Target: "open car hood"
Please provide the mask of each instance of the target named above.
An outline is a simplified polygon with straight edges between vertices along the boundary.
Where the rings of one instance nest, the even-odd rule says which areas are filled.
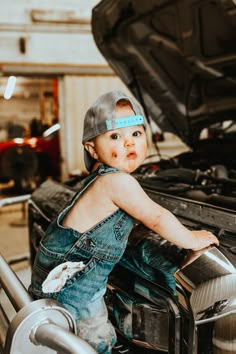
[[[192,146],[198,139],[203,128],[227,120],[235,120],[236,112],[236,0],[207,0],[203,1],[189,0],[152,0],[148,1],[138,0],[103,0],[93,9],[92,18],[92,30],[95,41],[99,49],[113,70],[122,80],[141,104],[148,118],[154,120],[163,131],[173,133],[181,138],[187,145]]]

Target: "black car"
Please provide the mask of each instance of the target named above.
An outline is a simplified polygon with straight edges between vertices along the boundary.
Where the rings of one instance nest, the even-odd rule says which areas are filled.
[[[181,0],[177,1],[157,0],[144,1],[138,0],[103,0],[93,9],[92,28],[95,41],[99,49],[115,72],[123,81],[141,104],[149,122],[154,121],[162,131],[177,135],[189,147],[189,151],[167,159],[157,156],[156,160],[142,165],[134,174],[149,196],[175,214],[183,224],[192,229],[206,229],[211,231],[220,239],[220,245],[203,254],[195,260],[191,260],[191,252],[182,250],[161,238],[140,224],[134,225],[125,254],[110,276],[107,288],[106,300],[111,320],[117,330],[119,341],[113,353],[161,353],[166,352],[176,354],[231,354],[236,353],[236,145],[236,3],[232,0]],[[75,179],[64,184],[48,181],[41,185],[32,195],[29,205],[29,229],[32,263],[39,242],[48,224],[71,199],[80,185],[80,180]],[[166,268],[165,274],[160,269],[156,255],[161,256]]]

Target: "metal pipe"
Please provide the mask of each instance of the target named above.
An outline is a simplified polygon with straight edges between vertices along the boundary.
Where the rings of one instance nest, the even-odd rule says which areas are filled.
[[[0,332],[0,354],[1,352],[1,348],[3,348],[5,341],[7,333],[8,327],[9,329],[10,321],[6,313],[1,304],[0,305],[0,321],[1,325]]]
[[[24,286],[20,280],[10,267],[2,255],[0,253],[0,282],[3,288],[11,302],[13,306],[17,313],[21,308],[22,308],[32,302],[32,299],[26,290]]]
[[[52,323],[43,323],[36,329],[34,334],[34,338],[31,338],[32,341],[50,348],[57,351],[58,353],[69,354],[98,354],[89,344],[79,337],[61,327],[58,326]]]
[[[12,197],[6,198],[0,200],[0,208],[4,207],[4,206],[16,204],[26,202],[28,201],[31,195],[32,194],[27,194],[25,195]]]

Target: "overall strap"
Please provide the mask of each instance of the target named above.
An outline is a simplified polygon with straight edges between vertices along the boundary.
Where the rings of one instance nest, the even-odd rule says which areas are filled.
[[[121,170],[114,168],[104,164],[102,164],[84,180],[82,186],[79,191],[78,191],[74,197],[72,202],[71,205],[73,205],[85,190],[100,176],[113,173],[121,172]]]

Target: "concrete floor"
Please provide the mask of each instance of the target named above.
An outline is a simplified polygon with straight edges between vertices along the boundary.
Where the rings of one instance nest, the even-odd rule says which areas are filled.
[[[20,203],[9,206],[5,206],[0,208],[0,253],[9,264],[12,269],[16,274],[26,288],[28,288],[30,281],[31,272],[29,264],[28,230],[27,215],[27,204],[23,203]],[[4,292],[0,292],[0,298],[1,304],[7,312],[9,318],[12,319],[15,313],[10,303],[6,297]],[[9,198],[10,196],[1,194],[0,199],[5,198]],[[23,259],[23,261],[19,260]]]
[[[28,288],[30,282],[31,270],[29,263],[28,231],[27,214],[27,203],[18,203],[20,204],[9,205],[0,207],[0,254],[8,263],[26,289]],[[14,319],[16,312],[11,302],[3,289],[0,292],[0,302],[3,313],[1,310],[0,345],[0,352],[4,345],[8,328],[8,323]],[[2,192],[6,186],[0,185],[0,199],[2,203],[4,198],[12,198],[10,194],[4,195]],[[4,272],[3,274],[1,274],[2,279],[8,279]],[[5,269],[1,259],[1,268]],[[7,320],[3,317],[5,312]],[[23,259],[23,261],[19,260]]]
[[[18,204],[3,206],[0,210],[0,248],[2,256],[8,261],[10,261],[16,257],[20,257],[24,255],[29,255],[28,238],[28,233],[27,210],[27,203],[18,203]],[[11,197],[7,195],[2,195],[0,199],[7,198]],[[20,264],[17,266],[20,267]]]
[[[10,206],[5,206],[0,209],[0,247],[2,255],[9,260],[13,257],[15,257],[29,252],[28,247],[28,240],[27,217],[27,207],[21,203]],[[7,199],[7,196],[3,197]]]

